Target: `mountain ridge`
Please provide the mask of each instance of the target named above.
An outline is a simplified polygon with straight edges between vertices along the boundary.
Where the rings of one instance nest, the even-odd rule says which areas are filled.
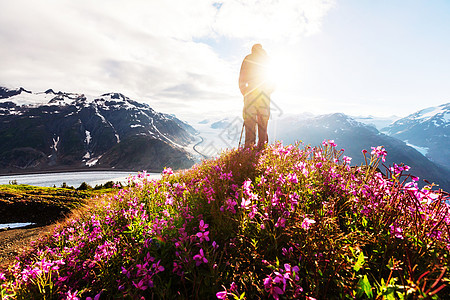
[[[324,140],[330,139],[335,140],[336,144],[346,150],[343,154],[352,157],[352,164],[358,165],[364,163],[364,157],[361,151],[363,149],[370,150],[373,145],[375,147],[381,145],[385,147],[389,154],[388,158],[385,164],[386,166],[403,163],[410,166],[412,175],[437,183],[445,190],[450,191],[450,170],[428,159],[415,149],[396,137],[387,135],[379,131],[374,127],[357,121],[347,115],[340,113],[334,113],[297,121],[296,123],[289,122],[284,125],[282,121],[278,121],[278,133],[277,138],[281,140],[285,143],[292,143],[298,140],[302,140],[305,144],[318,145]]]
[[[285,144],[293,144],[298,141],[314,146],[321,144],[323,140],[334,140],[338,147],[345,149],[344,155],[352,157],[352,165],[356,166],[364,163],[364,157],[360,150],[367,149],[370,153],[371,147],[385,146],[389,154],[385,166],[404,163],[411,167],[410,174],[421,178],[421,186],[425,185],[424,179],[436,183],[446,191],[450,191],[450,170],[430,160],[421,153],[418,148],[399,139],[385,134],[372,125],[356,120],[352,117],[342,113],[335,113],[320,115],[314,115],[307,113],[302,114],[286,114],[281,117],[270,120],[268,130],[270,143],[281,141]],[[206,136],[207,140],[199,146],[200,151],[207,153],[213,149],[228,148],[238,145],[242,126],[242,119],[227,116],[220,120],[200,121],[198,126],[202,136]],[[381,167],[382,171],[386,173],[385,169]]]
[[[450,169],[450,103],[446,103],[438,106],[425,108],[414,113],[404,118],[398,120],[387,127],[383,128],[382,131],[389,135],[397,138],[417,147],[421,147],[424,151],[425,156],[434,162]]]
[[[114,169],[141,170],[145,169],[160,170],[167,166],[178,168],[190,167],[194,162],[192,154],[188,151],[189,145],[196,140],[196,131],[188,124],[171,115],[157,112],[148,105],[131,99],[120,93],[107,93],[97,97],[86,96],[82,94],[59,92],[49,89],[44,92],[32,93],[24,89],[10,90],[2,88],[0,92],[0,139],[3,143],[0,147],[0,173],[41,170],[109,168]],[[135,151],[138,144],[142,151]]]

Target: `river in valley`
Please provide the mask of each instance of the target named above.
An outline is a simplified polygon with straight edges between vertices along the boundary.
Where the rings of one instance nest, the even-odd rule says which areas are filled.
[[[12,183],[17,184],[24,184],[45,187],[61,187],[64,182],[68,187],[72,186],[78,188],[82,182],[85,182],[93,187],[97,185],[103,184],[109,181],[120,182],[123,184],[127,184],[129,176],[137,176],[138,172],[108,171],[85,171],[83,172],[71,172],[51,173],[37,174],[15,175],[4,175],[0,176],[0,184],[8,184]],[[149,179],[158,179],[162,175],[159,173],[147,173]]]

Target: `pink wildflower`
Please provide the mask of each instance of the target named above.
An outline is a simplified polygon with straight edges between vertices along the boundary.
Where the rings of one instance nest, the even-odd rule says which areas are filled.
[[[243,189],[246,190],[250,190],[251,184],[251,180],[247,180],[243,182]]]
[[[220,247],[219,246],[216,242],[217,241],[213,241],[212,243],[212,247],[216,250]]]
[[[209,233],[209,231],[205,231],[207,232],[199,232],[195,235],[200,239],[200,242],[203,242],[204,240],[208,241],[210,240],[208,235]]]
[[[289,181],[294,184],[297,184],[298,183],[298,179],[296,174],[294,173],[290,173],[289,175],[288,173],[288,177],[287,175]]]
[[[137,285],[133,280],[132,282],[133,286],[138,289],[143,290],[145,290],[149,287],[145,284],[144,279],[141,279],[138,283]]]
[[[199,230],[203,232],[210,226],[203,221],[205,220],[200,220]]]
[[[249,199],[242,198],[241,207],[247,209],[248,209],[250,204],[251,204],[251,200]]]
[[[165,193],[166,198],[165,205],[173,205],[174,201],[174,199],[172,195],[168,193]]]
[[[376,147],[371,147],[372,151],[371,150],[371,155],[376,155],[377,157],[381,157],[383,162],[385,162],[385,159],[387,155],[387,151],[385,150],[383,146],[378,146]]]
[[[128,279],[129,277],[130,279],[131,275],[130,271],[123,267],[122,268],[122,274],[126,275]]]
[[[284,228],[286,223],[286,219],[281,217],[280,217],[275,225],[275,227],[277,227]]]
[[[77,296],[78,291],[76,291],[73,293],[70,291],[68,291],[67,295],[66,300],[79,300],[79,298]]]
[[[227,209],[232,212],[235,213],[236,213],[236,211],[234,207],[238,204],[237,203],[234,199],[228,198],[226,201]]]
[[[216,293],[216,297],[219,299],[226,299],[227,297],[227,292],[226,290],[224,291],[218,292]]]
[[[322,143],[323,147],[324,146],[330,145],[331,147],[335,147],[337,146],[334,141],[335,140],[324,140]]]
[[[89,297],[86,298],[86,300],[99,300],[101,295],[101,293],[100,293],[98,294],[93,298]]]
[[[253,219],[256,215],[257,209],[257,205],[252,205],[251,208],[251,210],[248,215],[250,219]]]
[[[282,254],[285,256],[289,256],[293,254],[293,247],[291,247],[288,249],[287,249],[283,247],[282,250]]]
[[[179,264],[175,262],[173,262],[174,267],[172,271],[174,273],[180,276],[183,274],[182,270],[182,266]]]
[[[343,156],[343,160],[345,164],[350,164],[352,159],[352,158],[347,156]]]
[[[237,284],[233,281],[230,287],[230,289],[232,292],[236,292],[237,290]]]
[[[160,259],[157,263],[153,263],[152,266],[152,267],[155,271],[155,274],[161,272],[162,272],[166,269],[161,265],[160,264]]]
[[[305,217],[301,225],[302,228],[306,230],[309,230],[312,224],[316,223],[316,221],[312,219],[310,219],[307,217]]]
[[[393,233],[395,237],[401,239],[403,239],[403,234],[402,236],[403,229],[393,224],[393,225],[390,226],[390,231],[392,235]]]
[[[291,267],[290,264],[285,263],[284,266],[285,272],[286,272],[284,277],[287,279],[291,277],[296,281],[300,280],[299,279],[298,273],[300,269],[299,268],[298,266]]]
[[[228,172],[230,173],[221,173],[219,177],[221,179],[226,180],[230,180],[232,177],[232,171]]]
[[[205,258],[203,249],[200,249],[199,254],[195,255],[193,258],[196,262],[196,266],[200,266],[203,263],[208,263],[208,260]]]
[[[283,294],[283,290],[279,287],[274,285],[273,283],[276,283],[275,280],[274,281],[270,275],[263,280],[265,290],[269,292],[272,296],[273,298],[277,300],[279,299],[279,295]]]
[[[168,168],[164,168],[163,172],[161,173],[164,175],[172,175],[174,174],[172,169],[169,167]]]

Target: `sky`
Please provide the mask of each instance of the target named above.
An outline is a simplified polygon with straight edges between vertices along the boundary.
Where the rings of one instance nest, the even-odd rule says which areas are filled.
[[[239,65],[254,43],[261,43],[274,63],[273,74],[277,82],[277,89],[272,95],[272,102],[278,114],[310,112],[316,114],[340,112],[351,115],[404,116],[424,108],[450,102],[450,0],[376,0],[126,0],[39,0],[0,0],[0,85],[9,88],[23,87],[34,92],[40,92],[51,88],[57,91],[82,93],[95,96],[110,92],[119,92],[135,100],[147,103],[158,111],[173,113],[185,121],[241,114],[243,102],[238,87]]]

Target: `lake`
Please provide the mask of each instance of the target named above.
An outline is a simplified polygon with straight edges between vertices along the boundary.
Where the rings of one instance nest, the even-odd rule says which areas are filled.
[[[78,188],[82,182],[85,182],[93,187],[96,185],[104,184],[108,181],[119,182],[126,184],[129,176],[133,176],[139,174],[136,172],[110,171],[87,171],[83,172],[71,172],[51,173],[37,174],[15,175],[8,175],[0,176],[0,184],[8,184],[12,181],[17,181],[17,184],[24,184],[45,187],[54,187],[52,186],[60,187],[65,182],[67,186],[71,186]],[[146,178],[153,179],[158,179],[162,175],[159,173],[147,173],[150,175]]]

